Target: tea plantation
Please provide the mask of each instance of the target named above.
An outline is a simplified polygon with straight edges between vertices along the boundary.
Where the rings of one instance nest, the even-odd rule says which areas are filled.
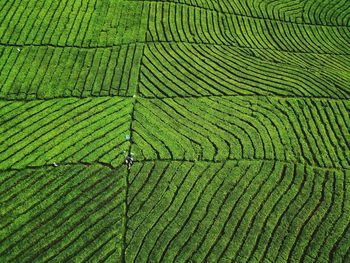
[[[24,0],[1,0],[0,5],[0,262],[267,262],[350,262],[350,1],[346,0]],[[130,170],[124,162],[127,156],[134,158]]]

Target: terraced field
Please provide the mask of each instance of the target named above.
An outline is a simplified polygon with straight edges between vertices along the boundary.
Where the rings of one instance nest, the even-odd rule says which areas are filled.
[[[83,0],[76,1],[10,0],[0,2],[0,262],[297,262],[350,262],[350,2],[346,0]],[[129,171],[124,163],[124,158],[131,153],[135,161]]]

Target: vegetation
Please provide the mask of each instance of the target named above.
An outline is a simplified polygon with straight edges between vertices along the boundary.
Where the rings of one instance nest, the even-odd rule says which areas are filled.
[[[128,225],[126,257],[127,262],[142,261],[184,262],[191,259],[197,262],[216,262],[230,259],[235,262],[268,260],[272,262],[294,261],[299,262],[311,258],[326,262],[330,258],[339,258],[342,253],[348,249],[346,225],[350,216],[343,213],[349,209],[348,195],[349,171],[330,171],[322,169],[315,169],[298,164],[293,165],[272,161],[228,161],[224,163],[190,162],[178,162],[156,162],[138,163],[130,175],[128,201]],[[334,249],[334,244],[338,244],[338,249]]]
[[[350,2],[346,0],[274,0],[86,0],[76,1],[10,0],[0,2],[0,262],[70,262],[350,262]],[[131,155],[135,161],[129,171],[124,163],[126,155]]]
[[[67,99],[39,100],[28,102],[2,102],[2,112],[7,113],[2,117],[1,134],[1,141],[2,149],[0,155],[0,168],[24,168],[28,166],[37,166],[56,163],[98,162],[110,163],[123,155],[122,151],[128,150],[129,145],[124,136],[128,133],[131,107],[130,100],[106,97],[93,99],[77,99],[73,98]]]
[[[61,262],[73,259],[77,261],[96,259],[112,261],[120,257],[122,237],[119,230],[122,224],[122,217],[125,206],[123,201],[125,188],[124,182],[125,170],[120,167],[114,170],[98,165],[92,165],[88,167],[83,165],[70,165],[72,166],[44,167],[36,169],[25,169],[18,171],[10,170],[1,172],[1,192],[0,196],[2,217],[1,224],[1,257],[3,262],[37,262],[52,261]]]
[[[133,148],[139,158],[150,159],[160,159],[221,161],[232,159],[276,160],[296,163],[303,163],[320,167],[339,168],[350,168],[350,148],[349,117],[350,105],[348,101],[302,99],[240,97],[211,97],[207,98],[183,98],[156,100],[158,99],[140,100],[136,107],[134,127],[134,143]]]

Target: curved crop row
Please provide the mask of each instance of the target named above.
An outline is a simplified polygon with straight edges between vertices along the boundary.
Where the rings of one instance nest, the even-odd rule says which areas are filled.
[[[0,117],[0,169],[13,168],[19,168],[57,163],[93,162],[98,161],[110,163],[123,157],[122,150],[127,150],[129,143],[125,139],[125,134],[129,134],[129,129],[131,117],[131,101],[118,98],[97,98],[93,99],[61,99],[44,101],[22,102],[0,102],[0,110],[5,113]]]
[[[24,1],[13,0],[9,0],[0,5],[0,43],[22,45],[26,44],[45,45],[73,46],[80,47],[94,47],[98,46],[102,47],[121,44],[132,43],[138,40],[142,40],[144,36],[144,30],[142,25],[147,18],[142,16],[143,10],[143,3],[134,3],[122,0],[105,1],[93,0],[72,1],[66,0],[41,1],[33,0]]]
[[[302,24],[313,24],[323,26],[350,26],[350,4],[348,0],[332,1],[306,0],[290,0],[292,1],[278,0],[271,1],[265,0],[222,0],[218,1],[208,0],[145,0],[144,2],[152,1],[153,2],[163,2],[174,3],[225,13],[263,19],[272,20]],[[134,1],[144,1],[142,0],[131,0]]]
[[[303,20],[307,23],[322,24],[335,25],[346,26],[350,26],[350,2],[346,0],[329,1],[308,0],[304,2],[303,13]]]
[[[135,113],[135,121],[133,125],[133,135],[134,143],[132,147],[138,158],[151,159],[219,160],[234,159],[262,159],[304,163],[324,167],[337,167],[350,168],[349,103],[345,101],[338,101],[290,99],[277,99],[246,97],[229,98],[225,97],[216,97],[214,98],[180,99],[146,100],[138,100]]]
[[[219,45],[203,45],[180,43],[158,43],[145,45],[142,59],[139,85],[141,95],[148,97],[171,97],[213,95],[270,95],[304,97],[348,98],[350,94],[348,84],[350,80],[350,56],[338,56],[306,54],[297,54],[267,50],[242,49]]]
[[[232,32],[232,37],[237,39],[238,44],[242,46],[261,49],[270,49],[294,52],[313,53],[346,54],[350,54],[349,44],[350,34],[348,28],[328,27],[313,26],[313,25],[288,24],[275,21],[259,20],[243,17],[231,16],[226,19],[228,31]]]
[[[152,42],[156,42],[160,41],[165,42],[192,42],[197,43],[232,44],[236,43],[234,39],[227,36],[224,27],[224,23],[223,19],[224,15],[218,12],[202,9],[189,6],[163,2],[151,2],[149,5],[149,16],[148,29],[146,33],[146,41]]]
[[[137,86],[137,80],[140,64],[142,45],[133,44],[111,48],[101,49],[97,48],[93,49],[64,48],[44,47],[26,47],[19,50],[14,47],[4,47],[0,48],[0,97],[14,99],[31,99],[40,98],[105,96],[119,95],[124,96],[134,94]]]
[[[332,171],[312,169],[308,166],[283,164],[278,162],[263,161],[243,162],[228,161],[224,163],[154,162],[138,163],[129,176],[128,207],[127,215],[128,219],[126,241],[126,261],[159,262],[232,262],[287,262],[302,262],[306,259],[326,261],[343,261],[350,243],[346,237],[348,233],[349,213],[349,171]]]
[[[113,171],[107,168],[96,165],[90,166],[76,165],[14,171],[0,172],[0,195],[1,209],[0,232],[0,262],[43,262],[52,261],[65,262],[73,260],[84,261],[91,260],[95,262],[106,260],[117,262],[121,255],[121,228],[125,195],[122,175],[126,173],[119,168]]]
[[[235,15],[227,14],[186,5],[181,5],[174,3],[155,3],[151,2],[149,10],[149,20],[146,38],[147,41],[183,42],[234,45],[238,45],[242,47],[246,47],[262,49],[269,49],[293,52],[305,52],[339,54],[350,54],[349,46],[350,34],[348,27],[331,27],[303,24],[295,24],[273,20],[259,19]]]

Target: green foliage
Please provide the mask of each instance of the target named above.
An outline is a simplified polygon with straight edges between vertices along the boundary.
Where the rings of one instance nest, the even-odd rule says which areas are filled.
[[[120,168],[114,170],[98,165],[86,166],[80,165],[62,166],[47,168],[29,169],[13,172],[1,172],[0,200],[2,205],[1,212],[1,230],[0,235],[1,241],[0,256],[2,262],[19,261],[42,262],[51,260],[61,262],[74,258],[76,261],[109,259],[114,261],[121,257],[122,237],[122,220],[124,207],[125,189],[124,178],[125,170]]]
[[[350,1],[346,0],[150,0],[51,0],[0,1],[0,262],[300,262],[350,262],[350,125]],[[125,157],[130,154],[135,160],[129,171],[125,164]]]
[[[143,35],[140,26],[144,18],[142,13],[143,9],[141,2],[130,2],[121,0],[95,1],[80,1],[74,2],[66,0],[62,1],[56,0],[48,2],[32,0],[23,2],[19,1],[11,1],[1,4],[0,37],[2,44],[28,45],[76,46],[77,47],[94,47],[98,46],[103,47],[122,44],[127,44],[138,40],[142,40]]]
[[[349,189],[343,185],[348,181],[348,172],[316,169],[301,165],[293,165],[272,161],[228,161],[224,163],[188,162],[158,162],[138,163],[129,176],[130,184],[128,195],[128,212],[126,261],[159,262],[222,262],[231,261],[235,262],[258,261],[284,262],[288,260],[299,262],[311,257],[326,262],[329,254],[333,258],[334,252],[326,241],[333,236],[338,236],[338,242],[346,246],[347,223],[343,224],[341,220],[350,220],[347,204]]]
[[[181,98],[156,100],[158,99],[139,99],[135,113],[133,150],[139,154],[139,158],[154,159],[154,150],[158,158],[162,159],[223,161],[229,159],[251,159],[274,160],[303,163],[323,167],[350,168],[349,133],[350,127],[348,123],[331,123],[328,119],[348,119],[349,104],[341,101],[335,101],[306,99],[266,98],[262,97],[258,99],[244,97]]]
[[[1,102],[2,111],[6,113],[0,117],[1,148],[0,155],[0,169],[15,168],[22,168],[28,166],[51,165],[54,163],[99,162],[110,163],[114,161],[120,162],[124,157],[123,150],[128,150],[129,142],[125,140],[124,134],[128,132],[131,112],[131,101],[118,98],[109,98],[81,99],[69,98],[71,99],[25,102]]]
[[[19,53],[16,48],[3,47],[0,51],[1,57],[5,62],[2,68],[3,73],[0,77],[0,97],[4,98],[15,99],[55,98],[62,97],[88,97],[111,96],[117,95],[126,96],[135,94],[137,83],[137,75],[140,65],[140,53],[142,49],[142,45],[134,44],[130,44],[103,49],[99,48],[84,49],[70,48],[36,47],[23,47]]]

